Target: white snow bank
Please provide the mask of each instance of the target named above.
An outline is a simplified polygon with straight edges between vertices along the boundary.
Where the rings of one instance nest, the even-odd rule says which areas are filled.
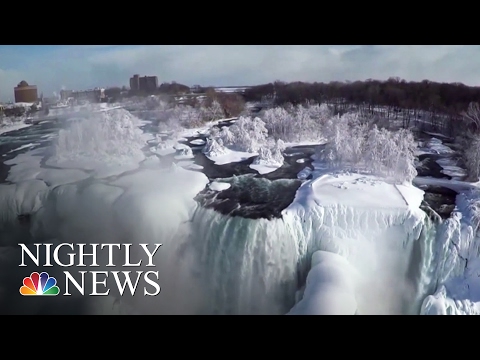
[[[465,178],[468,174],[466,170],[456,165],[457,164],[456,160],[449,158],[442,158],[444,159],[439,159],[435,161],[441,166],[443,170],[441,172],[452,177],[454,179],[460,179]]]
[[[257,153],[246,152],[242,151],[237,151],[229,149],[223,146],[221,139],[218,141],[215,139],[207,139],[207,143],[203,151],[206,157],[211,160],[217,165],[222,165],[234,162],[239,162],[258,155]]]
[[[176,154],[175,159],[180,160],[191,159],[195,158],[194,157],[192,150],[189,146],[182,144],[176,144],[175,147],[177,155]]]
[[[284,158],[282,153],[285,148],[283,141],[278,141],[280,142],[274,143],[267,147],[261,147],[259,150],[259,155],[255,158],[253,162],[249,167],[257,171],[261,174],[269,173],[274,171],[283,166]]]
[[[33,124],[27,124],[22,121],[23,122],[18,122],[10,123],[0,124],[0,135],[6,133],[28,127],[32,125]]]
[[[213,161],[217,165],[222,165],[230,163],[238,162],[246,160],[252,157],[258,155],[255,153],[244,152],[238,151],[234,151],[227,149],[227,152],[223,154],[211,155],[209,155],[206,157]]]
[[[185,169],[194,170],[202,170],[204,167],[200,165],[196,164],[192,163],[194,164],[191,164],[186,167],[184,167]]]
[[[222,191],[230,188],[232,184],[220,182],[213,182],[209,184],[209,188],[214,191]]]
[[[43,180],[50,186],[54,186],[76,182],[85,179],[89,176],[86,172],[78,169],[56,169],[42,168],[41,165],[42,157],[40,155],[43,150],[41,149],[37,149],[18,155],[13,159],[4,162],[6,163],[4,164],[12,166],[6,180],[15,183],[27,180]]]
[[[297,178],[301,180],[305,180],[306,179],[311,175],[313,170],[310,167],[306,167],[297,174]]]
[[[209,134],[211,127],[217,125],[221,122],[231,121],[231,120],[236,119],[238,118],[229,118],[225,119],[221,119],[208,122],[203,126],[189,129],[183,129],[180,134],[180,136],[185,138],[190,137],[194,137],[200,135],[205,135]]]
[[[309,141],[291,142],[285,142],[285,146],[288,147],[307,146],[313,146],[325,144],[326,141],[323,139],[315,141]]]
[[[33,147],[37,145],[39,145],[39,143],[28,143],[30,144],[25,144],[17,148],[11,150],[7,153],[12,153],[14,152],[21,151],[21,150]]]
[[[196,164],[191,160],[181,160],[176,163],[176,165],[183,168],[184,169],[186,169],[194,171],[202,170],[203,168],[203,166]]]
[[[440,154],[451,154],[456,152],[447,146],[443,145],[443,141],[437,138],[431,138],[426,144],[427,147],[432,150],[433,153]]]
[[[379,177],[359,175],[352,173],[345,174],[327,174],[319,177],[306,184],[298,191],[297,196],[298,200],[307,201],[310,203],[314,203],[319,206],[344,206],[356,208],[365,208],[374,210],[385,209],[418,209],[423,199],[423,191],[413,186],[389,184]]]
[[[469,182],[462,181],[451,179],[453,180],[442,179],[427,177],[416,177],[413,181],[413,183],[419,186],[428,185],[438,186],[442,186],[457,192],[460,193],[465,191],[476,190],[480,189],[480,182],[473,183]]]
[[[276,170],[282,166],[270,164],[252,164],[248,166],[250,167],[250,168],[257,171],[260,174],[265,174],[270,173]]]
[[[178,145],[177,141],[171,140],[172,139],[168,139],[164,141],[160,141],[155,147],[151,147],[150,150],[151,151],[159,155],[164,156],[176,153],[177,151],[175,146]]]
[[[204,145],[206,142],[202,139],[196,139],[191,141],[190,140],[190,144],[195,145]]]
[[[350,265],[346,259],[336,254],[322,251],[316,251],[312,257],[312,267],[307,277],[306,288],[302,300],[293,307],[287,315],[354,315],[357,310],[357,303],[355,297],[355,285],[358,275],[355,269]]]
[[[432,136],[440,139],[442,138],[448,140],[450,140],[450,138],[440,133],[430,132],[425,131],[425,133]]]

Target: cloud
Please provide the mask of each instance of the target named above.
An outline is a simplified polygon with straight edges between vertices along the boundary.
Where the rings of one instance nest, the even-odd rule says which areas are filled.
[[[36,52],[32,49],[27,55],[17,48],[0,48],[0,100],[13,99],[13,87],[22,80],[38,85],[39,91],[49,95],[63,87],[83,89],[99,86],[128,86],[129,77],[134,74],[158,76],[159,82],[175,81],[189,85],[254,85],[278,80],[289,81],[334,81],[380,79],[396,76],[412,81],[428,80],[446,82],[462,82],[468,85],[480,84],[480,65],[477,60],[480,54],[480,46],[456,45],[250,45],[145,45],[131,46],[95,45],[59,46],[49,51]]]

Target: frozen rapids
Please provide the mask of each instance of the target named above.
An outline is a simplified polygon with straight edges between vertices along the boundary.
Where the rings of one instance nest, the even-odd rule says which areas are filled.
[[[249,176],[211,179],[199,170],[189,170],[174,164],[164,165],[162,158],[146,153],[148,138],[136,131],[137,119],[128,112],[122,109],[98,119],[103,125],[77,123],[59,134],[59,139],[52,145],[19,154],[5,162],[10,168],[5,183],[0,184],[0,313],[158,314],[478,314],[480,298],[478,278],[480,196],[475,189],[458,188],[457,207],[449,219],[432,221],[419,207],[424,192],[412,186],[395,187],[373,178],[361,178],[355,174],[318,176],[299,184],[297,180],[271,180]],[[21,258],[18,243],[50,243],[104,243],[163,244],[154,259],[162,291],[155,297],[144,296],[142,288],[135,296],[120,296],[113,291],[108,297],[93,297],[77,295],[33,300],[17,294],[22,280],[32,270],[46,270],[58,279],[60,288],[64,287],[63,268],[25,269],[18,266]],[[233,216],[265,210],[260,203],[271,197],[275,199],[279,214],[268,219],[257,216]],[[206,194],[209,202],[229,202],[228,210],[221,212],[198,201],[198,194]],[[286,204],[278,192],[293,193],[293,200]],[[100,255],[98,270],[106,270],[107,256]],[[129,143],[126,147],[102,145],[106,138],[111,143]],[[142,255],[136,249],[133,253],[134,261]],[[115,258],[120,261],[125,255],[118,251]],[[254,188],[255,196],[245,193]],[[69,271],[83,270],[74,266]]]

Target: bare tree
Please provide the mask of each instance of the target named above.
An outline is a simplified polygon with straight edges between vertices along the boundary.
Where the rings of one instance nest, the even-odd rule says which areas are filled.
[[[467,125],[472,125],[472,123],[475,128],[475,132],[476,131],[480,130],[480,107],[478,103],[471,102],[468,107],[468,108],[466,112],[462,112],[462,114],[464,121],[466,121]]]

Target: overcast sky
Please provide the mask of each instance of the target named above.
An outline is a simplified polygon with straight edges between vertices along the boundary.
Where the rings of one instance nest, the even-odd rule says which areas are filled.
[[[393,76],[413,81],[426,79],[443,82],[461,82],[467,85],[480,85],[480,46],[474,45],[134,45],[110,45],[54,46],[50,45],[12,46],[1,45],[0,50],[0,101],[13,100],[13,88],[22,80],[38,86],[39,92],[48,97],[62,88],[73,89],[86,89],[96,87],[129,86],[129,77],[134,74],[158,76],[159,83],[174,81],[188,85],[200,84],[205,86],[254,85],[277,80],[319,82],[374,79],[385,80]]]

